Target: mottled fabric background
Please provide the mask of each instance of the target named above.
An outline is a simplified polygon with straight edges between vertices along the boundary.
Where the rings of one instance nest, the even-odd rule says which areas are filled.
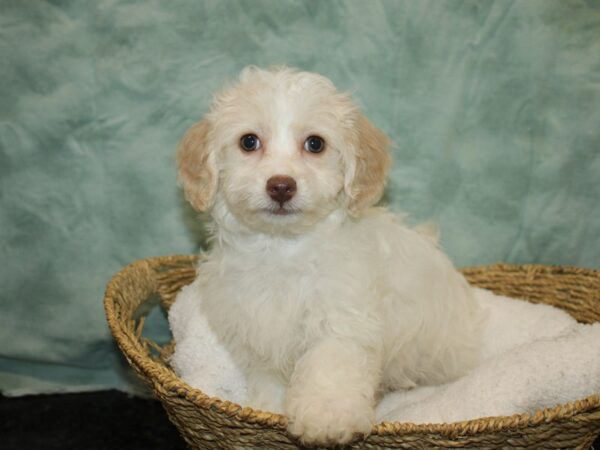
[[[110,276],[130,261],[148,256],[196,252],[202,239],[193,213],[185,206],[175,180],[174,150],[185,129],[205,112],[212,93],[247,65],[288,64],[327,75],[342,89],[350,91],[369,117],[395,140],[394,165],[386,200],[393,210],[408,212],[412,223],[431,219],[440,224],[443,246],[459,266],[497,262],[565,264],[600,268],[600,2],[595,0],[447,1],[235,1],[161,0],[37,1],[1,0],[0,15],[0,389],[10,393],[114,387],[134,390],[129,374],[107,331],[102,304],[103,289]],[[162,315],[154,313],[150,331],[159,339],[169,338]]]

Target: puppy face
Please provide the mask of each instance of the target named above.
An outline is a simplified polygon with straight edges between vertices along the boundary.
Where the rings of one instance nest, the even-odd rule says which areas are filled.
[[[224,220],[230,215],[252,230],[270,233],[301,233],[326,217],[334,210],[344,209],[354,216],[381,197],[390,160],[387,150],[388,138],[368,121],[345,94],[338,93],[330,81],[319,75],[282,68],[267,71],[249,67],[243,71],[237,84],[217,95],[207,116],[187,132],[178,151],[179,174],[188,200],[200,211],[211,211],[216,220]]]

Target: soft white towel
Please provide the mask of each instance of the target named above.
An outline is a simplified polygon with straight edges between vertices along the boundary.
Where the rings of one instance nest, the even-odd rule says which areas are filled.
[[[507,415],[530,412],[586,397],[595,393],[600,393],[600,324],[590,325],[576,325],[559,337],[541,340],[524,345],[491,359],[457,381],[441,386],[417,388],[407,392],[397,392],[389,395],[378,405],[377,416],[379,420],[419,423],[433,423],[452,422],[490,416]]]
[[[487,320],[482,339],[482,361],[488,360],[516,347],[542,339],[558,336],[566,330],[577,323],[570,315],[562,310],[545,304],[535,304],[525,301],[496,295],[489,291],[481,289],[475,289],[476,296],[480,304],[487,312]]]
[[[579,325],[569,315],[559,309],[498,296],[478,288],[477,295],[482,306],[487,310],[488,319],[482,342],[482,362],[478,367],[459,380],[441,386],[423,387],[387,394],[377,406],[377,420],[429,423],[450,422],[489,416],[529,412],[582,398],[600,392],[600,325]],[[197,287],[192,283],[180,292],[169,313],[169,321],[177,346],[170,363],[185,382],[209,394],[241,404],[247,404],[247,392],[244,377],[228,353],[218,340],[201,312]]]
[[[169,311],[169,322],[176,345],[175,351],[171,358],[170,363],[178,375],[188,384],[201,390],[209,396],[214,396],[240,404],[247,403],[246,381],[241,371],[236,365],[228,352],[219,341],[201,311],[198,294],[198,289],[194,282],[181,290]]]

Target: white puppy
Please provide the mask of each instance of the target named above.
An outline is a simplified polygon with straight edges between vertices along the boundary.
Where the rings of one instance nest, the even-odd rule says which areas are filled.
[[[289,431],[308,443],[348,442],[356,433],[368,433],[373,425],[375,401],[383,391],[446,382],[461,376],[477,363],[482,319],[470,286],[437,246],[434,238],[404,225],[401,220],[383,209],[373,207],[382,194],[390,161],[387,137],[367,120],[346,94],[337,92],[331,81],[319,75],[283,68],[264,70],[249,67],[242,72],[238,83],[217,94],[207,116],[187,132],[178,151],[179,174],[188,200],[199,211],[209,212],[213,220],[213,245],[198,269],[197,294],[208,321],[248,377],[253,408],[284,411],[289,419]]]

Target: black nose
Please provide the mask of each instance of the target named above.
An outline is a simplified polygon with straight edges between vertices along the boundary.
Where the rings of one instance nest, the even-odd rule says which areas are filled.
[[[267,182],[266,188],[267,192],[272,199],[276,201],[282,206],[285,202],[290,200],[294,195],[297,188],[296,181],[289,176],[277,175],[270,178]]]

